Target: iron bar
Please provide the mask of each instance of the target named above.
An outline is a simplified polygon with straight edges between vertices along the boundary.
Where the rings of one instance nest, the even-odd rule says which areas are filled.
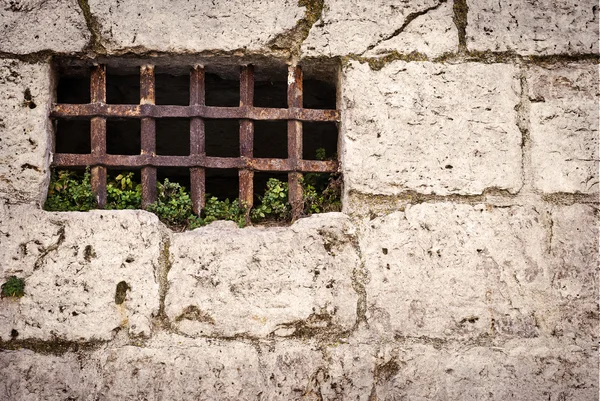
[[[179,106],[146,104],[142,105],[125,105],[93,103],[89,104],[54,104],[51,113],[52,118],[76,118],[97,116],[108,118],[183,118],[234,119],[267,120],[292,120],[322,122],[338,122],[340,118],[339,112],[335,110],[313,109],[305,109],[294,107],[287,109],[254,107],[250,108],[234,107],[223,107],[200,105]]]
[[[237,158],[204,156],[200,155],[180,156],[154,155],[118,155],[62,154],[54,154],[53,166],[66,167],[81,167],[98,165],[114,168],[141,168],[146,166],[161,167],[204,168],[221,169],[247,169],[255,171],[268,171],[289,172],[294,171],[292,159],[244,158]],[[331,161],[303,160],[298,163],[296,169],[303,172],[310,172],[333,173],[338,171],[338,161]]]
[[[205,169],[202,167],[192,167],[190,170],[190,189],[194,213],[199,215],[205,204]],[[205,106],[205,74],[203,66],[194,66],[190,73],[190,106]],[[204,119],[196,117],[190,119],[190,156],[196,156],[205,157],[205,132]]]
[[[153,105],[155,102],[155,85],[154,66],[148,65],[140,67],[140,104],[145,104]],[[156,201],[156,195],[157,171],[155,167],[151,166],[146,166],[141,169],[142,193],[142,208],[145,208],[152,203]],[[146,117],[141,119],[141,154],[156,155],[156,128],[155,119]]]
[[[92,117],[90,123],[91,156],[100,156],[106,154],[106,118],[100,117]],[[90,93],[92,102],[101,103],[106,103],[106,68],[102,64],[92,67],[90,83]],[[100,209],[105,208],[107,197],[106,185],[107,177],[106,167],[100,166],[92,165],[91,174],[91,180],[92,190],[96,199],[97,204]]]
[[[254,71],[252,65],[241,66],[240,75],[240,108],[247,110],[253,107],[254,87]],[[246,223],[250,223],[249,212],[253,205],[253,190],[254,172],[249,169],[241,169],[239,172],[239,199],[246,211]],[[252,120],[248,119],[240,119],[240,156],[243,158],[252,158],[253,154],[254,140],[254,126]]]
[[[299,162],[302,158],[302,122],[295,119],[291,119],[287,121],[288,129],[288,157],[292,162],[292,171],[288,173],[288,185],[289,189],[288,196],[288,200],[292,209],[292,220],[294,221],[301,216],[303,209],[303,198],[301,180],[302,182],[302,174],[298,172]],[[288,84],[287,99],[289,108],[302,108],[303,99],[302,98],[302,71],[300,67],[292,65],[288,71]]]

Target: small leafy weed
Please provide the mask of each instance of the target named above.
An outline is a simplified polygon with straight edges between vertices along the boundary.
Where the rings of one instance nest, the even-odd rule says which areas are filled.
[[[11,276],[1,287],[1,297],[14,297],[19,298],[24,295],[24,290],[25,284],[24,280],[15,276]]]

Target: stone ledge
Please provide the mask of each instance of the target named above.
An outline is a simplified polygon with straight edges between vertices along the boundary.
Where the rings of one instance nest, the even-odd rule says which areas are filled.
[[[189,232],[174,235],[170,249],[172,265],[168,275],[169,289],[165,301],[166,313],[174,329],[191,336],[233,336],[264,337],[270,335],[300,337],[347,331],[355,325],[358,295],[353,288],[353,271],[361,266],[354,243],[354,227],[346,216],[340,213],[328,213],[299,220],[290,227],[269,228],[253,227],[240,230],[232,223],[222,222]]]

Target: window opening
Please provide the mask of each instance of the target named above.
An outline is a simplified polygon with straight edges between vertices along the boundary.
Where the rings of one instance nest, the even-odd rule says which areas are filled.
[[[286,82],[286,107],[264,107],[255,105],[255,88],[264,93],[263,87],[279,92],[282,88],[280,79],[255,85],[253,65],[245,65],[240,68],[240,80],[236,81],[206,72],[202,65],[190,68],[188,85],[189,101],[183,106],[181,98],[173,98],[173,104],[162,104],[170,101],[169,96],[161,95],[161,104],[155,104],[157,89],[162,93],[171,79],[181,84],[181,78],[168,78],[157,84],[164,77],[155,75],[154,65],[141,66],[138,73],[108,74],[105,65],[95,65],[90,72],[90,103],[65,103],[61,100],[82,100],[84,96],[61,96],[70,78],[59,84],[58,103],[53,106],[51,117],[57,121],[57,139],[52,168],[90,168],[92,190],[99,208],[104,208],[107,202],[107,170],[139,170],[142,194],[141,203],[144,208],[156,200],[157,179],[163,177],[174,178],[190,189],[194,212],[199,214],[204,206],[206,192],[233,200],[237,194],[248,213],[256,200],[255,187],[264,187],[266,180],[254,175],[267,173],[287,179],[292,216],[295,220],[303,211],[302,174],[338,172],[338,162],[335,154],[339,113],[335,108],[335,88],[330,84],[326,95],[312,96],[304,102],[303,73],[300,66],[289,66]],[[67,144],[61,136],[66,129],[79,139],[76,146]],[[282,106],[281,95],[273,95],[266,103]],[[303,139],[303,126],[308,126],[307,137],[317,137],[316,143]],[[323,147],[330,158],[318,158],[315,152]],[[83,125],[77,127],[75,121],[86,121],[90,130],[83,133]],[[313,130],[310,124],[319,122],[328,127]],[[134,140],[122,146],[133,137],[139,137],[139,144]],[[118,126],[123,118],[128,125]],[[89,147],[84,141],[89,136]]]
[[[286,121],[254,121],[254,157],[261,158],[276,158],[283,159],[287,158],[288,153],[287,140],[287,125]]]
[[[163,155],[186,156],[190,154],[190,119],[171,118],[166,119],[155,119],[156,131],[156,155]]]
[[[204,121],[206,144],[205,142],[206,154],[208,156],[223,157],[240,157],[240,133],[239,135],[240,126],[238,120],[216,119],[208,119]]]
[[[106,124],[106,146],[108,154],[117,155],[139,155],[141,151],[141,128],[139,120],[127,119],[107,119]]]
[[[89,154],[91,152],[90,129],[90,120],[59,120],[55,122],[55,141],[54,145],[56,153]]]
[[[304,107],[314,109],[336,109],[336,87],[329,82],[312,79],[304,81]]]
[[[337,159],[337,154],[338,132],[336,124],[328,122],[305,122],[303,125],[303,159],[316,160]]]
[[[240,102],[240,81],[224,78],[215,73],[205,73],[204,83],[206,91],[205,96],[205,104],[208,106],[215,106],[238,107]]]
[[[140,77],[138,72],[120,71],[115,68],[108,68],[105,76],[106,94],[106,103],[111,104],[140,104]]]
[[[155,78],[156,90],[155,88],[156,99],[155,103],[158,105],[178,105],[187,106],[189,103],[189,94],[190,80],[189,75],[176,75],[165,73],[159,70],[161,72],[156,74]]]
[[[206,169],[206,182],[205,186],[207,194],[220,200],[230,199],[231,200],[238,198],[239,188],[239,174],[237,169]]]

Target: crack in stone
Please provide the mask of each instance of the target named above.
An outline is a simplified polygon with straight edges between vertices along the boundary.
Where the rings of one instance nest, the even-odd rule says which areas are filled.
[[[156,316],[156,323],[158,327],[167,328],[171,326],[165,311],[165,301],[169,287],[168,278],[168,274],[172,266],[170,249],[171,241],[169,233],[163,231],[160,246],[160,252],[158,260],[158,266],[155,266],[155,279],[159,285],[159,309]]]
[[[441,5],[445,4],[447,0],[441,0],[435,5],[427,8],[423,10],[411,13],[406,17],[401,27],[397,29],[392,33],[382,38],[374,44],[368,46],[366,50],[360,54],[362,54],[376,47],[382,43],[388,41],[404,32],[405,29],[417,18],[439,8]]]
[[[61,224],[59,229],[57,233],[58,237],[57,241],[53,244],[43,249],[41,253],[35,261],[33,270],[35,271],[39,269],[42,265],[46,257],[49,253],[58,249],[65,239],[65,226]]]
[[[522,190],[529,192],[533,191],[533,176],[531,154],[530,120],[530,115],[531,103],[528,95],[529,89],[529,85],[526,78],[526,72],[525,67],[522,66],[519,76],[521,90],[519,103],[515,107],[517,114],[517,126],[522,136],[522,141],[521,145],[522,153],[521,159],[522,177]]]
[[[100,34],[100,24],[94,15],[92,14],[87,0],[78,0],[78,4],[83,14],[88,29],[91,35],[90,41],[87,46],[87,48],[96,53],[101,54],[106,54],[107,52],[105,47],[102,43],[102,38]]]
[[[271,49],[288,52],[291,58],[299,58],[301,46],[308,36],[310,31],[315,23],[321,18],[324,6],[324,0],[299,0],[297,5],[305,7],[304,17],[297,21],[295,27],[283,33],[276,35],[266,46]]]
[[[459,43],[458,47],[459,53],[467,53],[466,34],[466,29],[468,22],[468,7],[467,0],[454,0],[453,7],[454,14],[453,17],[453,22],[455,23],[458,33],[458,39]]]
[[[7,341],[0,340],[0,350],[8,350],[17,351],[23,349],[27,349],[40,354],[48,355],[61,356],[69,352],[73,352],[77,353],[81,352],[85,353],[97,350],[110,342],[99,340],[81,341],[73,341],[60,339],[56,338],[49,341],[36,339],[16,340],[15,339]]]

